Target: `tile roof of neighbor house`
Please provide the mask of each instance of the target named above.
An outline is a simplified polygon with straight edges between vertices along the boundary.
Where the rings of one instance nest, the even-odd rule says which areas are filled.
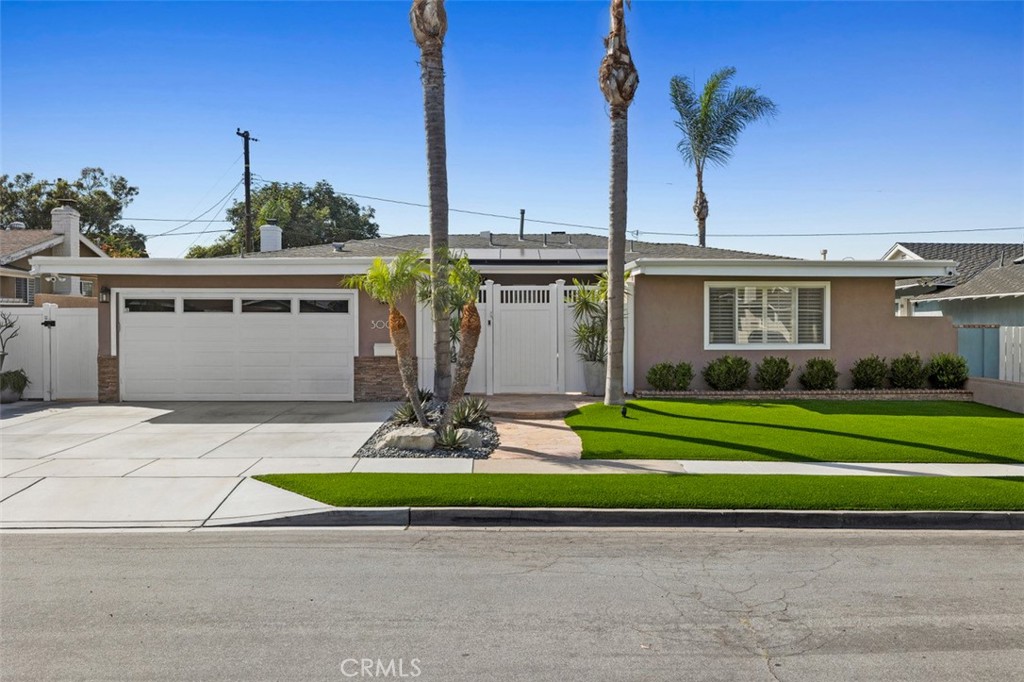
[[[962,298],[989,298],[1011,296],[1024,296],[1024,263],[1013,263],[1008,261],[1001,267],[997,262],[970,280],[953,288],[941,290],[918,297],[918,300]]]
[[[526,234],[521,241],[518,234],[486,234],[450,234],[449,239],[451,248],[473,250],[472,260],[484,260],[478,250],[494,250],[496,259],[500,257],[500,250],[536,249],[540,252],[551,252],[552,257],[562,253],[564,258],[540,257],[546,262],[593,260],[593,256],[579,251],[606,250],[607,236],[577,233]],[[424,234],[346,241],[340,252],[331,244],[289,248],[277,251],[250,254],[246,257],[367,257],[388,256],[411,250],[421,250],[429,248],[429,236]],[[787,257],[724,249],[701,247],[683,244],[641,242],[627,239],[625,260],[630,261],[641,257],[725,259],[791,259]]]
[[[0,232],[0,264],[5,264],[49,247],[51,241],[54,245],[61,242],[63,238],[49,230],[38,229],[34,230],[26,229],[6,229]]]
[[[1008,263],[1021,256],[1024,249],[1021,243],[921,243],[897,242],[900,246],[925,260],[952,260],[958,263],[956,275],[934,278],[928,284],[937,287],[947,287],[957,286],[969,281],[992,265],[1001,261]],[[898,280],[897,286],[914,283],[914,280]]]

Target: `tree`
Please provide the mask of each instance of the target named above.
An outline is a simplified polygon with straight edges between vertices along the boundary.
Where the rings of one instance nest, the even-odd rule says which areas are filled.
[[[435,358],[434,393],[436,399],[445,403],[451,398],[451,332],[444,305],[442,288],[447,281],[448,264],[447,260],[449,207],[446,158],[445,105],[443,43],[447,28],[447,19],[443,0],[413,0],[410,15],[412,31],[421,53],[421,78],[423,87],[429,197],[431,292]]]
[[[625,289],[624,284],[625,237],[627,221],[628,137],[628,110],[639,82],[638,75],[626,42],[626,29],[624,15],[624,0],[610,0],[610,32],[604,41],[606,52],[599,69],[599,85],[609,105],[611,123],[610,204],[610,223],[607,255],[608,261],[609,283],[607,300],[608,330],[606,373],[605,404],[614,405],[624,404],[623,377],[624,312]]]
[[[379,231],[373,208],[360,206],[356,201],[335,191],[332,185],[325,180],[320,180],[311,187],[301,183],[269,182],[251,194],[253,214],[259,226],[275,218],[282,229],[282,247],[287,248],[378,237]],[[195,245],[186,253],[186,258],[206,258],[238,254],[244,238],[245,212],[244,202],[235,202],[226,213],[233,226],[233,232],[222,236],[208,246]]]
[[[27,229],[51,229],[50,211],[57,207],[61,199],[73,199],[81,216],[82,233],[110,255],[116,257],[146,257],[146,237],[134,228],[120,223],[124,210],[139,192],[138,188],[130,185],[123,176],[107,175],[102,168],[88,167],[82,169],[78,178],[70,182],[61,178],[55,181],[37,180],[31,172],[0,176],[0,223],[5,227],[15,221],[25,222]]]
[[[734,67],[726,67],[711,75],[699,97],[688,78],[677,76],[670,80],[670,98],[680,117],[676,124],[683,134],[683,138],[677,146],[685,161],[696,168],[697,189],[693,209],[698,225],[699,246],[706,246],[706,220],[710,209],[703,188],[703,176],[707,160],[724,167],[731,156],[739,135],[749,122],[776,115],[776,106],[770,99],[759,94],[756,88],[739,86],[729,91],[729,84],[736,71]]]
[[[380,258],[375,259],[367,273],[344,280],[342,286],[360,289],[376,300],[389,306],[388,328],[391,341],[395,348],[403,386],[421,427],[430,428],[418,394],[418,374],[413,347],[413,342],[407,320],[397,307],[400,300],[417,289],[427,277],[428,271],[419,251],[401,253],[389,263]]]
[[[455,376],[452,383],[450,402],[456,402],[462,398],[474,363],[476,350],[481,332],[481,321],[476,303],[478,298],[482,275],[471,266],[468,256],[464,254],[457,258],[449,260],[450,266],[448,281],[451,303],[459,314],[459,342]]]

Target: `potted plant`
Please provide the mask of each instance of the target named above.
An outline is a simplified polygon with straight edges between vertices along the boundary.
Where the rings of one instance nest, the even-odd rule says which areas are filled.
[[[9,341],[18,336],[17,317],[9,313],[0,313],[0,403],[10,403],[20,400],[25,388],[30,383],[25,372],[21,369],[3,372],[3,365],[7,355],[6,346]]]
[[[584,364],[584,376],[585,390],[588,395],[600,395],[604,393],[605,368],[607,341],[607,280],[602,276],[597,287],[588,287],[576,279],[572,280],[576,290],[575,298],[572,304],[574,345],[577,354]]]
[[[0,313],[0,371],[2,371],[4,362],[7,356],[6,347],[8,342],[12,339],[18,336],[17,317],[7,311]]]

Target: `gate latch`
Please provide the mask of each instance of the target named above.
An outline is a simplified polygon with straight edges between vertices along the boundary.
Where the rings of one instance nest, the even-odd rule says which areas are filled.
[[[56,325],[56,320],[44,320],[41,324],[45,327],[55,327]]]

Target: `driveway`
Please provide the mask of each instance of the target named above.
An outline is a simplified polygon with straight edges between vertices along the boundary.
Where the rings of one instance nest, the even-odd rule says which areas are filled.
[[[247,477],[267,473],[349,472],[359,460],[352,456],[395,408],[391,403],[183,402],[98,405],[53,405],[6,410],[0,419],[0,527],[137,526],[169,526],[196,527],[318,509],[324,505],[252,480]]]

